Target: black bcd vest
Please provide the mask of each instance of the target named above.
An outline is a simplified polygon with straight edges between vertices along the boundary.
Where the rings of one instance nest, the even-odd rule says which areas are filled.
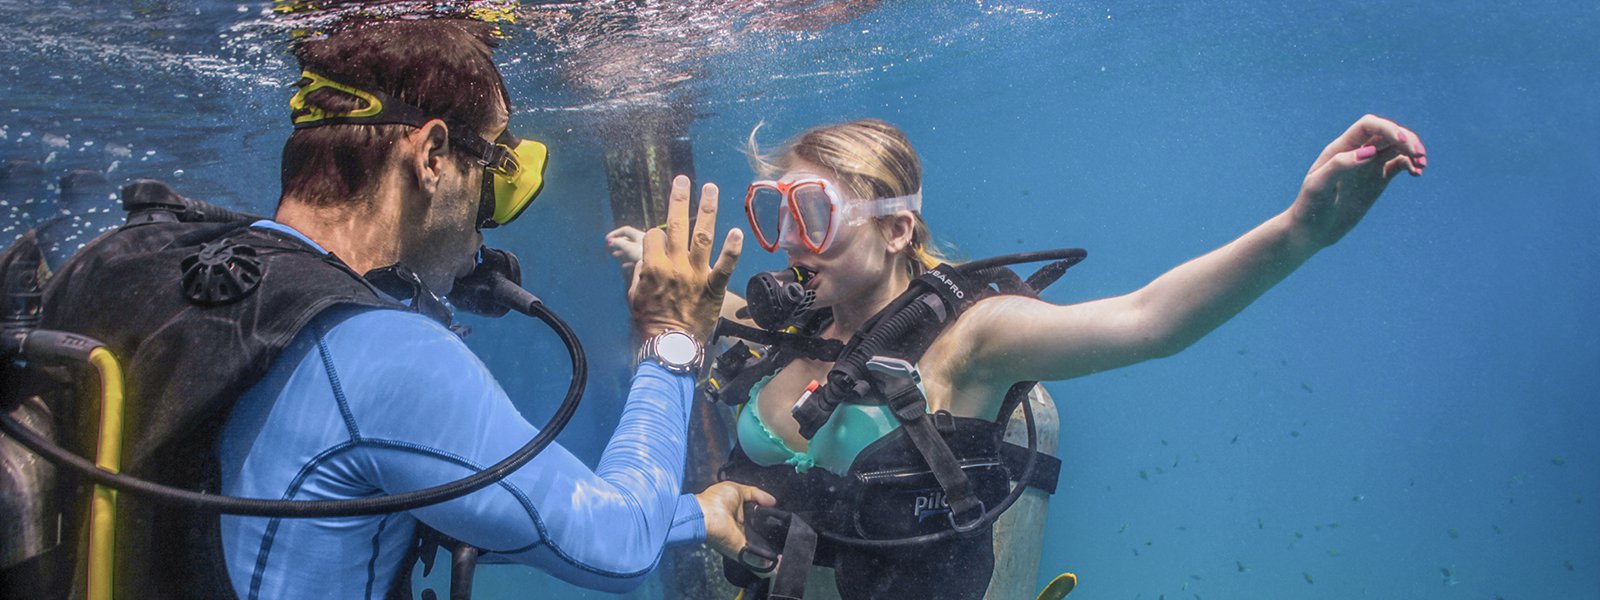
[[[284,232],[250,227],[248,222],[216,223],[147,222],[131,224],[96,240],[66,263],[44,283],[42,328],[83,334],[103,341],[124,366],[126,400],[122,473],[194,491],[219,492],[220,486],[216,449],[219,432],[237,398],[263,377],[279,354],[314,317],[338,305],[408,310],[337,259]],[[155,504],[132,494],[121,494],[117,514],[115,588],[126,597],[175,598],[230,598],[234,596],[223,560],[217,515]],[[57,394],[51,407],[62,435],[58,444],[92,458],[99,419],[99,390],[92,370],[73,371],[76,393]],[[88,485],[65,480],[61,488],[65,546],[81,546]],[[68,598],[82,595],[83,556],[54,562],[77,571],[62,578],[78,589],[59,591]]]

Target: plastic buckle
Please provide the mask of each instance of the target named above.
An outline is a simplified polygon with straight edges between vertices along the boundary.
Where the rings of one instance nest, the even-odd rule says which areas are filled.
[[[945,410],[939,410],[930,415],[936,430],[943,435],[949,435],[954,433],[956,429],[953,415],[949,412]]]
[[[915,384],[921,384],[920,372],[910,362],[898,358],[883,356],[874,356],[865,365],[870,372],[896,377],[906,378]]]
[[[757,549],[748,545],[740,549],[737,555],[738,563],[759,574],[765,574],[772,573],[778,566],[779,555],[763,549]],[[763,562],[756,562],[751,560],[751,556]]]
[[[951,524],[952,529],[959,533],[964,534],[970,533],[978,529],[982,526],[984,518],[987,514],[986,506],[982,500],[974,499],[976,506],[964,512],[976,515],[970,519],[964,521],[958,518],[958,514],[953,506],[951,512],[947,514]]]

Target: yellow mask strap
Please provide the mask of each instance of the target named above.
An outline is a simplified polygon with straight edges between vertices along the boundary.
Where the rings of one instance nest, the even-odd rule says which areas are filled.
[[[325,76],[306,70],[301,73],[302,81],[306,82],[289,101],[293,116],[292,121],[296,128],[303,128],[335,124],[403,124],[420,127],[430,119],[422,110],[380,92],[370,92],[337,82]],[[344,112],[332,112],[310,104],[307,100],[309,94],[322,89],[333,89],[361,100],[363,105],[356,109]]]

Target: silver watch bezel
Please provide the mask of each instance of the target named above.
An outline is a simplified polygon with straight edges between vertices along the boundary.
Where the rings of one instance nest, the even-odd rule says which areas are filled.
[[[704,357],[704,347],[694,335],[684,330],[671,329],[659,333],[646,340],[640,349],[639,356],[640,362],[647,360],[655,362],[670,372],[677,374],[693,374],[698,371]],[[660,353],[662,342],[670,336],[681,336],[687,339],[694,349],[694,355],[686,361],[680,362],[672,361]]]

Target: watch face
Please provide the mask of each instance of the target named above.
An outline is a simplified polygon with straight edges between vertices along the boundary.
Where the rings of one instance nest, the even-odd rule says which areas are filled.
[[[698,352],[698,347],[692,337],[682,332],[670,332],[658,337],[656,349],[657,355],[666,361],[678,365],[687,365],[694,360]]]

